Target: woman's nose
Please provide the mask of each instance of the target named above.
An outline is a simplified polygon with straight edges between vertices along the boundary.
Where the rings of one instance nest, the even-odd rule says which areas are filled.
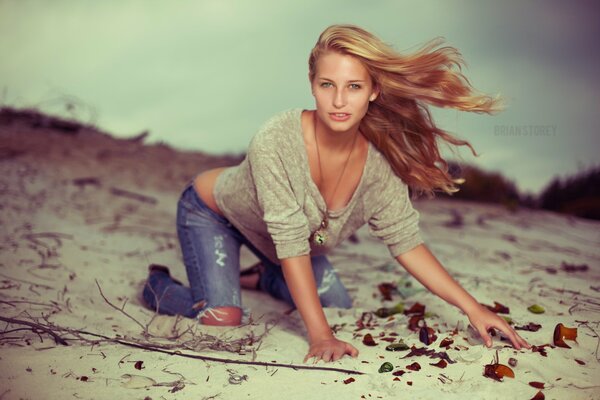
[[[342,88],[335,91],[334,103],[334,107],[335,106],[339,108],[343,107],[346,103],[346,96]]]

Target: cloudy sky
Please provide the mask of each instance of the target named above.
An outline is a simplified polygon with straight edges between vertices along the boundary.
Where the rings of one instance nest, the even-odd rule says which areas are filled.
[[[423,1],[305,0],[301,2],[268,0],[124,1],[54,1],[0,0],[0,98],[3,105],[38,108],[62,116],[72,115],[123,138],[150,130],[149,142],[163,141],[175,147],[219,153],[244,151],[252,135],[265,120],[276,113],[292,107],[314,108],[307,76],[307,57],[320,32],[332,23],[353,23],[373,32],[400,52],[411,52],[438,35],[462,53],[467,65],[463,71],[477,91],[505,96],[507,111],[491,116],[431,108],[435,121],[441,128],[471,142],[481,157],[473,157],[468,149],[459,150],[463,160],[490,170],[500,171],[516,183],[520,190],[537,192],[555,175],[563,176],[598,163],[599,140],[597,118],[600,106],[599,6],[593,1]],[[65,109],[68,103],[76,105],[70,112]],[[446,157],[454,155],[443,147]]]

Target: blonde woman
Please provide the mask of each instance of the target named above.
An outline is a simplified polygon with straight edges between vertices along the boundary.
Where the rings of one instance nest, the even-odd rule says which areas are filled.
[[[452,67],[461,65],[460,54],[452,47],[435,48],[438,43],[433,41],[415,54],[401,55],[371,33],[355,25],[333,25],[323,31],[309,57],[309,81],[316,104],[316,110],[291,109],[280,112],[265,122],[250,142],[246,158],[237,166],[206,171],[188,183],[178,203],[177,228],[190,288],[172,279],[166,267],[152,265],[144,294],[148,306],[165,314],[180,314],[210,325],[238,325],[248,320],[249,310],[241,304],[240,287],[257,288],[297,308],[307,328],[309,347],[304,362],[313,357],[326,362],[338,360],[346,354],[356,357],[359,351],[349,343],[337,339],[328,324],[322,307],[351,308],[352,300],[326,256],[328,252],[366,223],[371,234],[386,244],[392,257],[434,294],[464,311],[489,348],[492,344],[488,329],[497,328],[509,338],[515,348],[530,347],[504,320],[481,305],[452,278],[423,242],[419,230],[419,213],[412,207],[408,189],[432,197],[435,189],[450,193],[458,190],[438,149],[437,139],[442,139],[454,145],[467,145],[476,154],[469,143],[455,138],[436,127],[430,118],[426,104],[466,111],[490,113],[497,110],[498,99],[473,94],[466,78]],[[239,250],[243,243],[260,259],[260,263],[240,277]]]

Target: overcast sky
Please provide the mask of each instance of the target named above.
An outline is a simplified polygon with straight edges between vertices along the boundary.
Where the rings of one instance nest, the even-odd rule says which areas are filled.
[[[438,35],[462,53],[468,66],[463,71],[477,91],[505,96],[508,110],[493,116],[431,108],[436,123],[441,128],[471,142],[481,156],[473,157],[468,149],[460,150],[463,160],[504,174],[522,190],[538,192],[554,175],[565,175],[598,163],[599,140],[597,119],[600,106],[599,6],[593,1],[380,1],[349,0],[259,1],[204,0],[190,1],[54,1],[0,0],[0,83],[2,104],[21,107],[34,106],[52,114],[67,115],[65,103],[74,102],[76,116],[122,138],[150,130],[149,142],[163,141],[177,148],[220,153],[245,151],[250,139],[262,123],[273,114],[292,107],[315,108],[307,77],[307,57],[321,31],[333,23],[352,23],[369,30],[401,52],[411,52]],[[526,134],[514,135],[523,126]],[[443,147],[444,154],[451,158],[453,154]]]

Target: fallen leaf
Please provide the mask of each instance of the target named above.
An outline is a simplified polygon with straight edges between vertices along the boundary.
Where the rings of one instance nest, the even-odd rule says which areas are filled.
[[[517,330],[523,330],[527,331],[536,332],[543,326],[541,325],[530,322],[529,324],[521,326],[515,326],[514,329]]]
[[[493,307],[485,304],[481,304],[484,306],[495,313],[508,314],[510,313],[509,308],[495,301],[494,300],[494,305]]]
[[[426,345],[429,345],[437,340],[437,337],[434,330],[429,327],[425,326],[420,328],[419,339],[420,341]]]
[[[141,370],[143,367],[144,369],[143,365],[143,361],[136,361],[134,366],[137,370]]]
[[[581,365],[585,365],[586,363],[584,361],[577,359],[575,359],[576,362]]]
[[[441,368],[446,368],[446,367],[448,363],[444,360],[442,359],[436,363],[430,363],[430,365],[435,366]]]
[[[387,346],[386,346],[385,350],[390,351],[398,351],[409,350],[409,347],[402,341],[404,340],[400,340],[399,342],[391,344]]]
[[[418,362],[414,362],[411,364],[406,366],[406,369],[413,371],[419,371],[421,368],[420,364]]]
[[[399,371],[394,371],[392,374],[392,375],[397,376],[402,376],[407,371],[401,370],[397,370]]]
[[[510,357],[512,358],[509,358],[508,362],[511,367],[516,367],[517,363],[517,359]]]
[[[535,388],[540,389],[544,389],[544,385],[546,385],[542,382],[532,381],[533,382],[529,382],[529,385]]]
[[[425,306],[417,302],[409,309],[404,311],[404,314],[407,315],[414,315],[412,314],[423,315],[425,312]]]
[[[545,309],[542,307],[536,304],[529,306],[527,309],[531,312],[535,314],[541,314],[545,312]]]
[[[394,283],[389,283],[383,282],[385,283],[379,283],[378,288],[383,297],[383,299],[387,301],[391,301],[392,299],[392,292],[395,291],[396,287]]]
[[[443,348],[447,348],[454,343],[454,340],[448,337],[441,340],[439,347]]]
[[[513,370],[509,367],[505,365],[497,363],[492,364],[488,364],[484,366],[484,371],[483,375],[487,377],[501,382],[503,378],[506,377],[514,378],[514,374]]]
[[[577,328],[570,328],[566,327],[561,323],[556,325],[553,336],[554,344],[559,347],[568,348],[572,348],[563,341],[566,340],[572,340],[576,342],[577,334]]]
[[[538,391],[531,400],[544,400],[545,398],[544,394],[540,391]]]
[[[362,341],[364,345],[369,346],[376,346],[377,344],[374,340],[371,334],[370,335],[369,333],[364,336]]]
[[[343,381],[345,383],[343,384],[348,384],[353,382],[356,380],[352,377],[349,378]]]

